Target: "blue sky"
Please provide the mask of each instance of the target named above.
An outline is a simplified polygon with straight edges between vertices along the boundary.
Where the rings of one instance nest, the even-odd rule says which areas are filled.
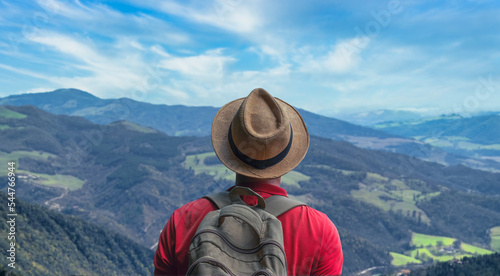
[[[429,114],[456,113],[467,114],[483,110],[500,110],[500,2],[493,0],[445,1],[411,1],[395,0],[373,1],[300,0],[288,1],[241,0],[167,1],[132,0],[120,1],[61,1],[57,0],[15,1],[2,0],[0,6],[0,97],[14,94],[49,91],[59,88],[79,88],[102,98],[126,97],[151,103],[220,106],[233,99],[246,96],[253,88],[260,87],[298,107],[330,116],[380,109],[408,110]]]

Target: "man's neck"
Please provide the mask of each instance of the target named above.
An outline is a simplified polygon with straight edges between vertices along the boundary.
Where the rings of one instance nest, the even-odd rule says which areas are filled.
[[[265,183],[277,186],[279,187],[280,185],[281,179],[280,177],[271,179],[267,179],[255,178],[242,175],[237,173],[236,176],[236,185],[246,184],[257,183]]]

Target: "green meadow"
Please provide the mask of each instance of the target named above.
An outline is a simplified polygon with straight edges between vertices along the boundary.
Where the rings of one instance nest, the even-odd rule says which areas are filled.
[[[41,185],[63,188],[67,188],[70,190],[75,190],[79,189],[84,185],[84,181],[73,176],[67,175],[52,175],[40,173],[35,173],[28,171],[16,169],[16,173],[17,179],[30,182]],[[19,166],[19,158],[28,158],[38,160],[46,160],[50,157],[57,157],[54,155],[49,153],[36,151],[15,151],[10,153],[0,152],[0,164],[6,164],[13,161],[16,162],[16,168],[20,167]],[[6,170],[0,172],[0,176],[8,174]]]
[[[220,179],[233,180],[235,179],[235,173],[228,169],[222,164],[210,165],[205,164],[205,158],[211,158],[216,157],[215,152],[209,152],[207,153],[190,155],[186,156],[186,158],[182,165],[185,168],[194,170],[195,174],[205,173],[212,176],[216,179]]]
[[[453,245],[456,239],[448,237],[428,235],[417,233],[413,233],[410,245],[414,247],[415,249],[405,252],[405,254],[391,253],[393,259],[392,263],[397,266],[401,266],[413,263],[416,263],[415,260],[422,262],[437,261],[442,262],[478,255],[492,254],[495,253],[489,250],[464,243],[460,243],[460,247],[457,245]]]
[[[156,133],[157,131],[153,129],[136,124],[128,121],[121,121],[117,124],[119,124],[130,130],[145,133]]]
[[[408,256],[393,252],[390,252],[390,254],[392,258],[391,265],[398,266],[403,266],[409,264],[421,264],[422,262],[423,261]]]
[[[36,184],[48,186],[60,188],[66,188],[72,191],[80,189],[84,185],[84,181],[76,177],[69,175],[51,175],[39,173],[35,173],[21,170],[18,170],[18,179],[27,179],[25,180]]]
[[[490,245],[492,249],[493,250],[500,253],[500,226],[496,227],[494,227],[490,229],[491,245]]]
[[[16,168],[19,164],[19,159],[22,158],[28,158],[38,160],[47,160],[47,158],[52,157],[57,157],[54,155],[49,153],[37,151],[14,151],[10,153],[2,152],[0,150],[0,164],[7,164],[7,162],[15,161],[16,163]],[[0,170],[0,175],[5,175],[6,172]]]
[[[389,179],[386,177],[373,173],[367,173],[367,175],[363,182],[359,184],[359,190],[351,190],[351,195],[355,198],[375,206],[387,212],[396,212],[427,224],[430,224],[430,220],[424,211],[423,211],[416,206],[417,201],[427,200],[435,196],[439,195],[439,192],[429,193],[424,193],[410,188],[404,181],[396,179]]]
[[[2,117],[10,119],[22,119],[27,117],[28,116],[11,110],[3,106],[0,106],[0,117]]]
[[[453,243],[456,239],[445,237],[429,235],[422,234],[416,233],[412,233],[412,238],[411,245],[418,247],[435,246],[438,242],[439,240],[445,246],[449,246],[453,244]]]

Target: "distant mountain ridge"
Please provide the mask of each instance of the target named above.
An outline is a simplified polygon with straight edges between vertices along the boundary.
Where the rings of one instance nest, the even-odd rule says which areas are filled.
[[[399,122],[422,119],[423,116],[419,113],[410,111],[400,110],[377,110],[373,111],[369,111],[358,113],[340,116],[341,119],[352,123],[364,126],[372,126],[378,123],[389,122]]]
[[[127,98],[113,99],[101,99],[89,93],[76,89],[59,89],[51,92],[13,95],[0,99],[0,105],[32,105],[54,114],[61,114],[77,116],[81,116],[95,123],[106,124],[117,121],[124,120],[138,124],[142,126],[154,128],[172,136],[203,136],[210,135],[211,123],[218,109],[214,107],[193,107],[178,105],[158,105],[136,101]],[[483,168],[500,170],[500,163],[493,160],[483,160],[479,159],[469,160],[470,158],[448,153],[436,147],[432,147],[414,139],[387,133],[383,131],[356,125],[340,120],[315,114],[304,110],[298,109],[307,125],[310,135],[339,140],[347,141],[363,148],[374,149],[406,154],[430,161],[452,165],[462,164],[476,168]]]
[[[113,99],[101,99],[89,93],[76,89],[59,89],[51,92],[23,94],[21,95],[13,95],[0,99],[0,105],[13,105],[17,106],[26,105],[32,105],[54,114],[60,114],[78,116],[84,117],[93,122],[99,124],[107,124],[116,121],[125,120],[139,124],[143,126],[149,126],[173,136],[204,136],[210,133],[211,121],[218,109],[211,107],[190,107],[179,105],[157,105],[135,101],[127,98]]]
[[[0,99],[0,105],[32,105],[51,113],[85,117],[94,123],[105,124],[120,120],[125,120],[156,129],[172,136],[205,136],[210,135],[211,123],[219,108],[198,106],[194,107],[179,105],[168,105],[162,104],[158,105],[132,100],[127,98],[113,99],[101,99],[89,93],[76,89],[59,89],[51,92],[35,93],[8,96]],[[310,133],[318,136],[339,139],[344,135],[359,136],[367,136],[381,138],[389,138],[394,136],[381,131],[363,127],[332,118],[319,115],[300,109],[298,109],[306,122]],[[325,128],[326,124],[330,128]]]
[[[415,139],[430,144],[440,147],[450,152],[466,156],[477,157],[494,160],[500,162],[500,113],[493,112],[472,117],[465,117],[455,114],[436,117],[413,121],[399,122],[391,122],[381,123],[374,126],[376,128],[393,134]]]
[[[470,140],[485,144],[500,144],[500,114],[491,114],[482,116],[468,117],[462,117],[458,115],[444,115],[439,117],[420,120],[416,120],[401,122],[391,122],[375,125],[375,128],[384,130],[384,131],[405,137],[422,137],[449,136],[464,137]]]

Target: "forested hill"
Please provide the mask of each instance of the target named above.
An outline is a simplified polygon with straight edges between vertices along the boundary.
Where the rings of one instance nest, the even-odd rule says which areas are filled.
[[[500,254],[496,253],[496,254],[474,257],[467,257],[460,261],[443,262],[427,268],[413,271],[409,276],[442,276],[446,275],[457,276],[495,276],[500,275]]]
[[[213,152],[209,137],[173,137],[156,130],[125,121],[121,121],[106,125],[96,125],[81,117],[51,114],[31,106],[14,107],[6,106],[0,113],[0,160],[5,164],[9,159],[18,162],[18,197],[54,208],[65,214],[78,216],[129,237],[143,245],[154,248],[161,230],[174,209],[189,201],[210,193],[225,189],[234,184],[234,175],[220,163]],[[339,229],[345,249],[345,275],[376,266],[389,265],[392,252],[409,257],[416,248],[411,247],[414,233],[445,236],[487,249],[496,247],[492,241],[500,220],[500,174],[479,171],[461,167],[448,167],[398,154],[357,148],[349,143],[312,136],[309,151],[301,164],[282,179],[283,186],[291,196],[304,201],[328,215]],[[0,181],[0,188],[5,189],[6,181]]]
[[[16,230],[15,239],[16,247],[15,272],[24,275],[153,275],[152,257],[153,251],[141,246],[129,239],[78,218],[70,217],[55,211],[15,199],[16,223]],[[0,240],[1,248],[7,250],[10,242],[7,238],[8,226],[5,222],[0,224],[2,236]],[[0,211],[6,221],[7,204],[0,204]],[[1,260],[2,266],[8,270],[7,265],[10,261],[4,256]],[[7,198],[7,194],[0,191],[0,198]]]
[[[59,210],[63,213],[78,216],[111,230],[123,234],[148,247],[153,247],[158,240],[160,232],[174,209],[187,202],[207,194],[226,189],[234,184],[234,176],[228,175],[231,181],[213,177],[213,175],[197,172],[184,163],[195,155],[212,151],[209,137],[172,137],[158,131],[125,121],[116,122],[108,125],[96,125],[80,117],[51,114],[31,106],[6,107],[0,117],[0,124],[3,128],[0,132],[0,160],[15,160],[18,164],[18,197]],[[346,265],[343,270],[350,273],[374,265],[389,265],[390,255],[376,246],[372,242],[353,233],[342,230],[343,236],[343,243],[346,247]],[[6,181],[0,181],[0,188],[5,189]]]

